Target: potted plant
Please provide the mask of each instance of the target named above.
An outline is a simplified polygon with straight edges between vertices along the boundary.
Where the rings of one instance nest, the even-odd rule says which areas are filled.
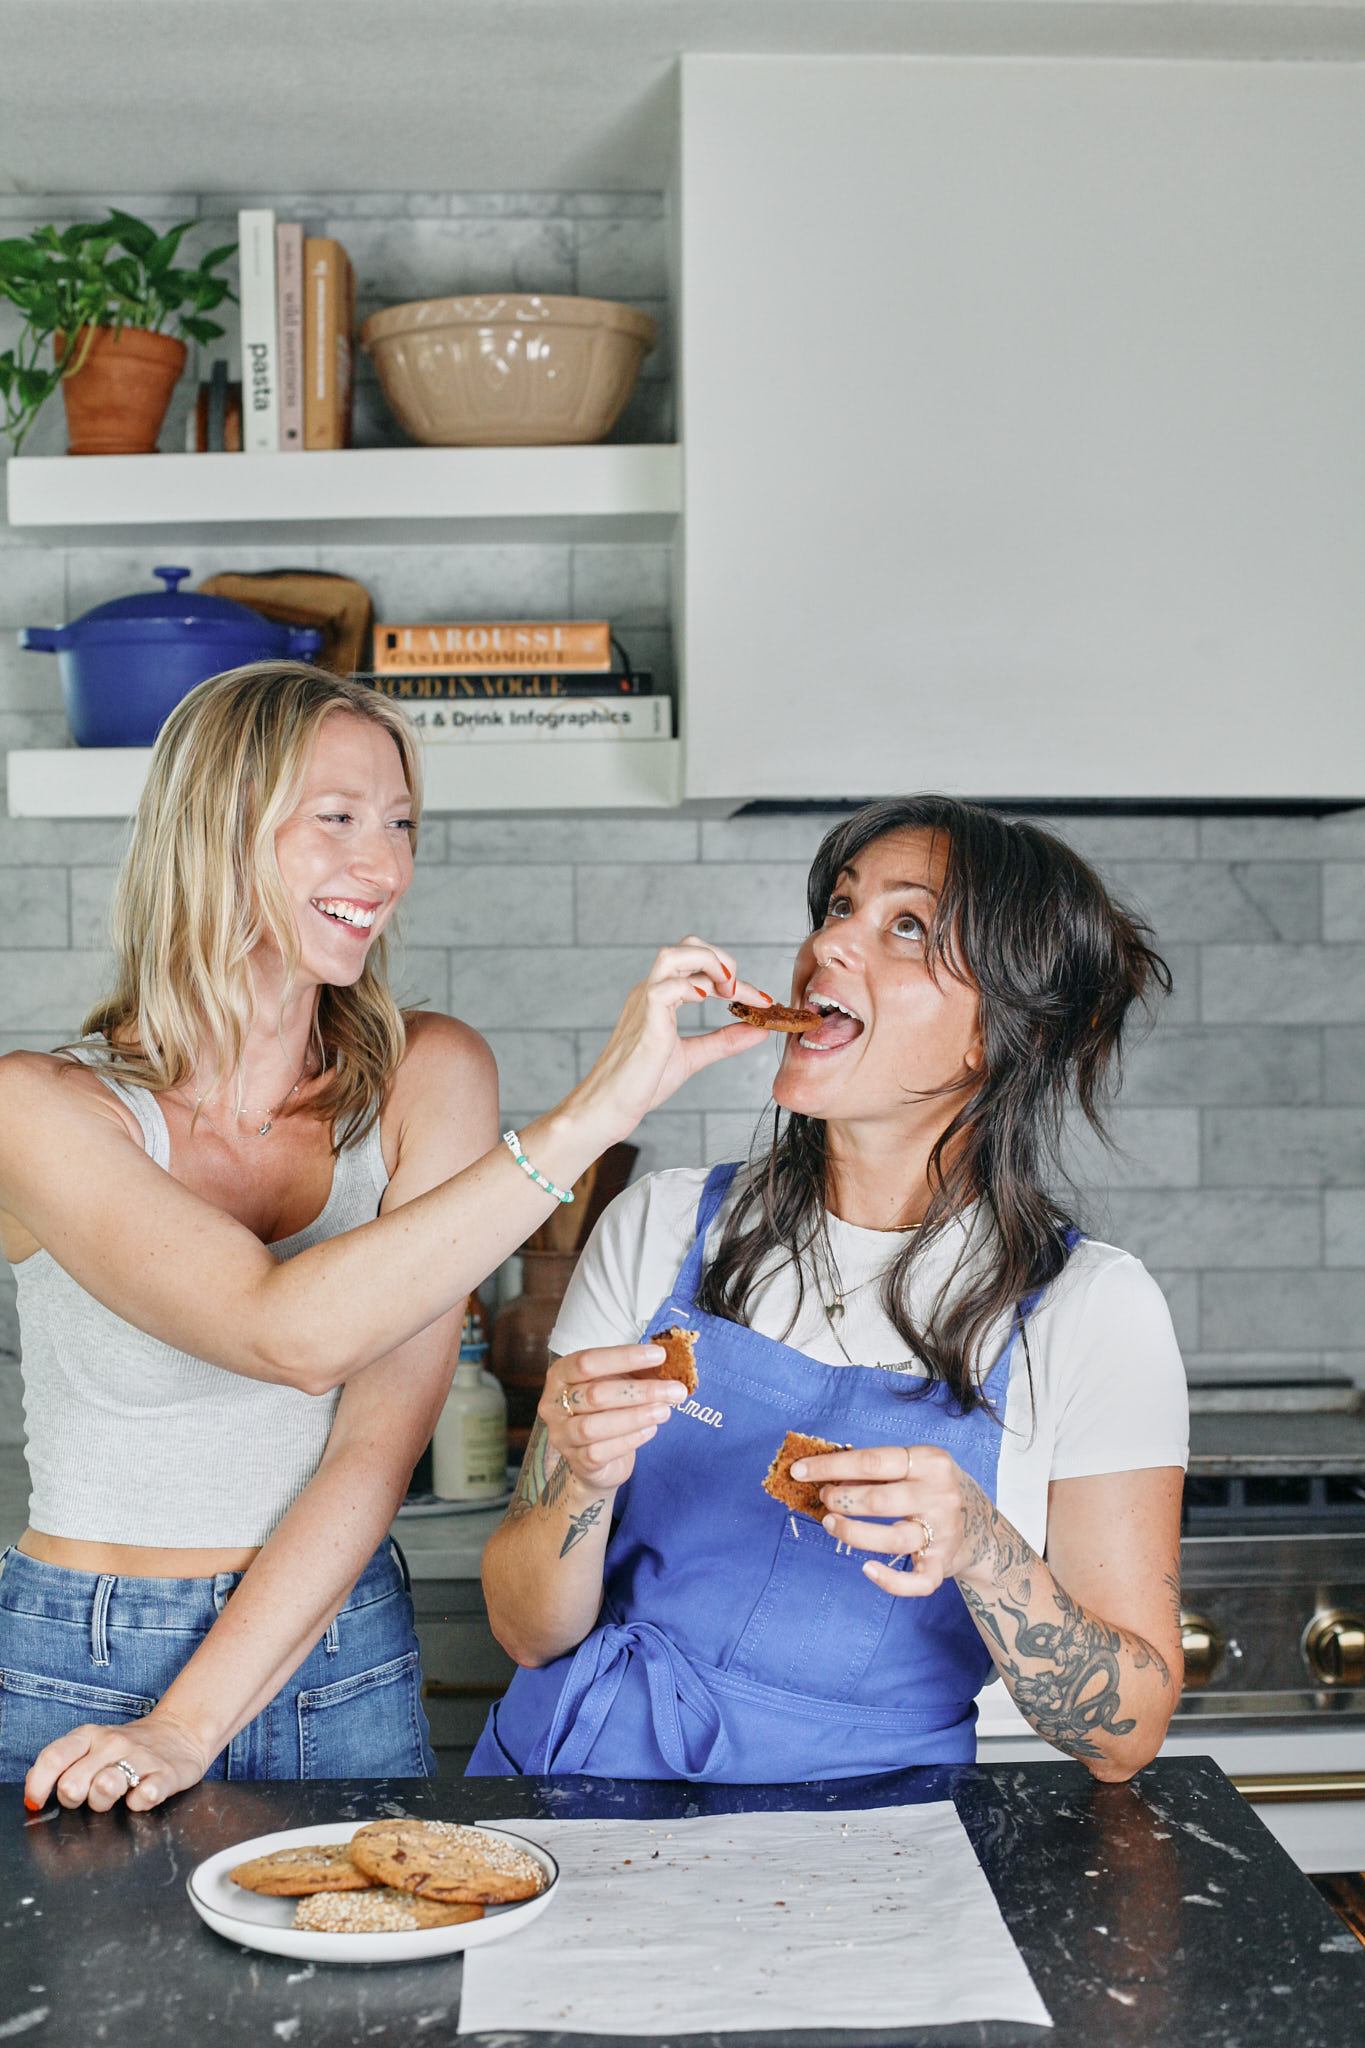
[[[107,221],[36,228],[28,237],[0,240],[0,294],[22,314],[23,326],[16,346],[0,354],[0,397],[4,402],[4,427],[17,452],[42,405],[60,385],[65,404],[71,454],[153,452],[173,388],[187,360],[186,339],[209,343],[225,331],[206,315],[231,296],[228,280],[214,273],[235,250],[235,242],[211,251],[192,270],[174,266],[180,242],[194,222],[183,221],[162,234],[121,210],[111,210]],[[50,365],[44,360],[48,341],[53,345]]]

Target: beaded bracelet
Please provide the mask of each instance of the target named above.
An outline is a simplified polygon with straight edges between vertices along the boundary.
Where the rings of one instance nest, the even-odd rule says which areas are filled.
[[[575,1196],[572,1190],[565,1191],[543,1175],[532,1165],[521,1150],[521,1140],[514,1129],[503,1133],[503,1142],[509,1147],[517,1164],[535,1183],[561,1203],[567,1204],[574,1202]]]

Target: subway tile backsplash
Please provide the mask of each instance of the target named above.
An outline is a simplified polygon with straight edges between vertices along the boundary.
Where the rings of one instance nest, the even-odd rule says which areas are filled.
[[[1143,1257],[1166,1292],[1186,1356],[1199,1367],[1331,1365],[1365,1379],[1365,812],[1321,820],[1270,817],[1077,817],[1053,822],[1153,924],[1177,981],[1154,1032],[1130,1052],[1111,1154],[1082,1135],[1071,1146],[1086,1224]],[[734,949],[748,978],[780,997],[804,922],[804,871],[829,818],[805,814],[732,818],[539,816],[434,818],[426,824],[395,973],[408,994],[463,1017],[487,1035],[499,1062],[507,1120],[523,1120],[557,1099],[597,1056],[624,996],[659,946],[693,928]],[[672,680],[668,550],[662,546],[370,544],[63,546],[0,527],[0,746],[65,744],[55,661],[17,649],[13,628],[60,621],[150,582],[153,562],[183,562],[198,579],[225,567],[319,566],[360,576],[384,613],[611,616],[637,662]],[[617,440],[671,439],[673,398],[662,201],[648,194],[277,195],[276,212],[339,233],[357,260],[363,304],[461,289],[541,288],[624,298],[656,314],[663,328]],[[11,820],[0,813],[0,854],[8,911],[0,937],[0,1050],[49,1046],[70,1035],[104,980],[107,903],[125,829],[114,823]],[[641,1171],[732,1157],[748,1148],[767,1099],[773,1053],[709,1068],[640,1128]],[[0,1442],[22,1439],[12,1287],[0,1278]],[[232,218],[238,198],[168,195],[122,202],[158,222],[200,214],[205,247]],[[105,198],[0,198],[0,236],[41,218],[95,217]],[[363,358],[359,438],[377,443],[398,438]],[[55,406],[25,451],[56,454],[64,443]],[[188,384],[163,440],[179,446]],[[704,1022],[724,1022],[724,1005],[710,1003]]]

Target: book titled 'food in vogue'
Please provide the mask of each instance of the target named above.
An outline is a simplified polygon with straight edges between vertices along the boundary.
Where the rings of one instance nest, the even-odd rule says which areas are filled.
[[[276,454],[280,447],[279,400],[279,348],[277,314],[277,255],[274,212],[268,209],[245,209],[238,214],[243,408],[243,444],[246,454]]]
[[[410,708],[416,703],[462,701],[481,699],[541,699],[619,695],[652,695],[655,683],[652,672],[625,668],[604,672],[535,672],[384,674],[373,672],[357,674],[356,678]]]
[[[446,702],[413,704],[405,707],[427,744],[467,744],[535,741],[550,743],[672,739],[671,700],[666,696],[575,698],[557,701],[528,699],[464,703]]]

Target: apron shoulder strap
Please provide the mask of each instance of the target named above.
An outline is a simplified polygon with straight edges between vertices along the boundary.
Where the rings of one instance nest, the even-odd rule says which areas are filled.
[[[679,1273],[674,1289],[675,1296],[692,1301],[702,1278],[706,1235],[728,1193],[738,1169],[738,1162],[729,1162],[714,1167],[707,1176],[698,1205],[694,1238]]]
[[[1046,1284],[1029,1292],[1017,1305],[1008,1340],[983,1384],[983,1390],[999,1376],[1002,1382],[1007,1380],[1014,1344],[1023,1331],[1027,1321],[1037,1308],[1046,1291]],[[1074,1226],[1069,1226],[1064,1236],[1065,1250],[1068,1257],[1083,1240],[1084,1234]]]
[[[1045,1284],[1033,1290],[1020,1301],[1016,1313],[1015,1329],[1019,1329],[1037,1308],[1046,1290]],[[1066,1230],[1063,1241],[1066,1253],[1068,1257],[1083,1240],[1083,1233],[1073,1225]]]

